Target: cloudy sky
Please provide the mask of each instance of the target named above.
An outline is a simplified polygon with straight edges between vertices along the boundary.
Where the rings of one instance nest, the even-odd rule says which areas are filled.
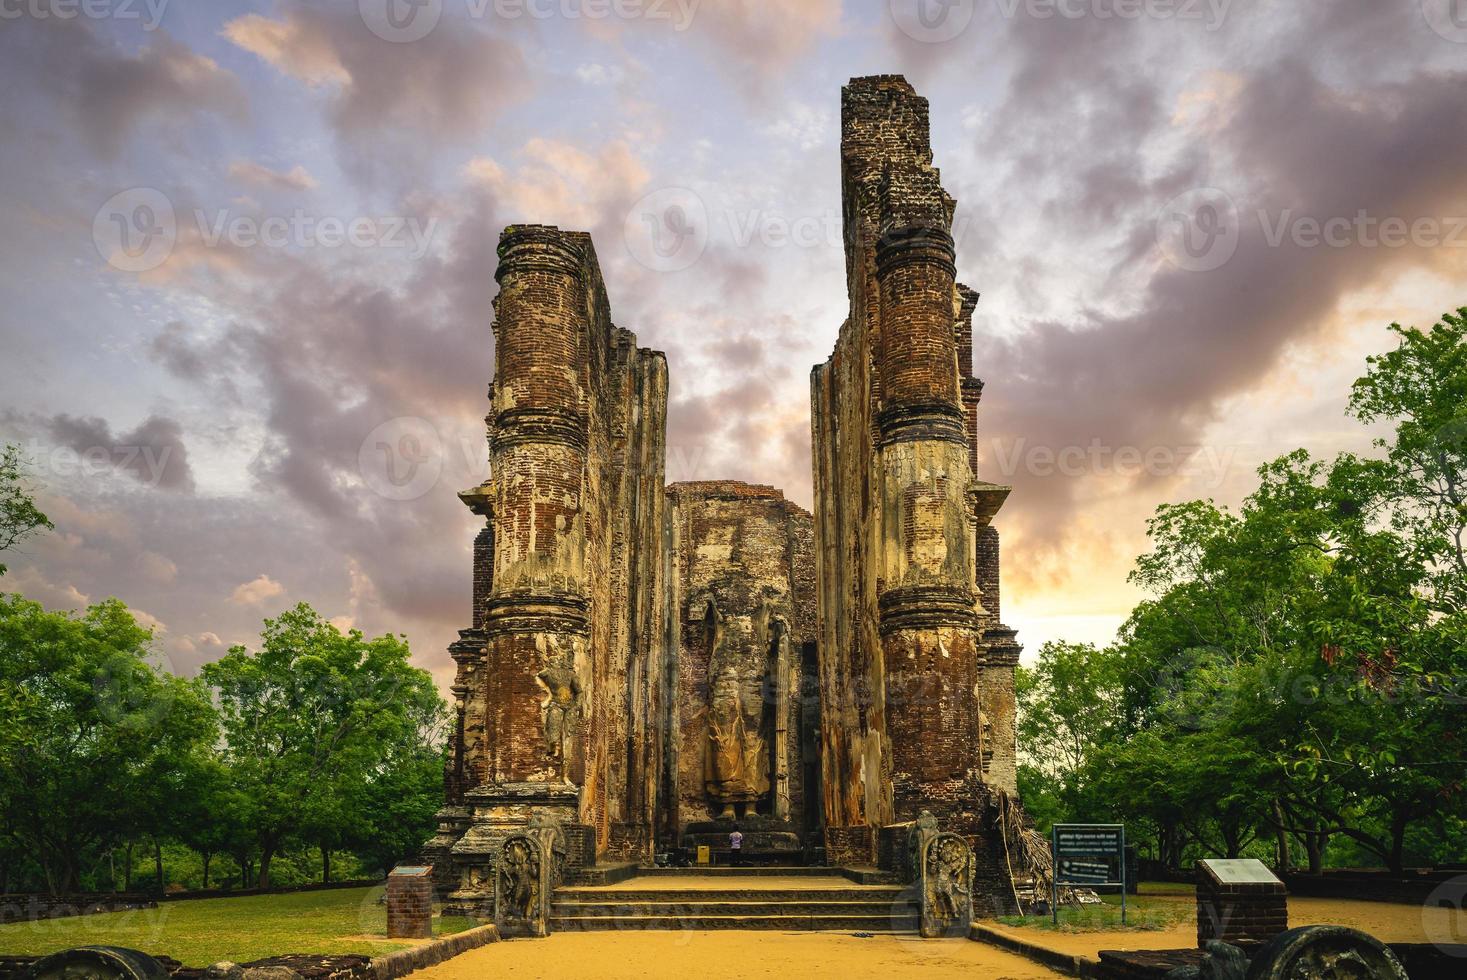
[[[1124,580],[1157,503],[1203,496],[1236,503],[1260,462],[1299,445],[1323,454],[1368,447],[1370,436],[1343,416],[1346,391],[1393,321],[1426,325],[1467,300],[1467,4],[1456,0],[583,0],[215,0],[2,0],[0,21],[0,438],[25,446],[53,532],[26,542],[2,585],[61,608],[118,595],[155,628],[168,661],[182,673],[259,633],[260,620],[304,599],[343,625],[408,634],[420,663],[447,680],[446,644],[468,619],[470,517],[453,493],[482,479],[496,234],[508,222],[550,222],[593,233],[617,322],[670,357],[669,476],[763,481],[810,505],[808,367],[827,356],[845,311],[838,169],[839,88],[851,75],[902,72],[929,98],[936,162],[956,199],[959,277],[980,291],[976,372],[985,379],[980,476],[1017,487],[998,523],[1005,538],[1005,615],[1033,652],[1044,639],[1108,639],[1138,597]],[[675,218],[697,244],[669,262],[651,240]]]

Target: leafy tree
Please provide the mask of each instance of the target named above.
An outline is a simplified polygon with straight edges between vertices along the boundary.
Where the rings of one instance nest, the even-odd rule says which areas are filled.
[[[1116,734],[1122,697],[1121,662],[1115,651],[1088,644],[1050,642],[1043,644],[1033,668],[1020,667],[1016,680],[1016,693],[1020,708],[1018,739],[1025,762],[1054,781],[1060,796],[1075,806],[1084,787],[1088,761]]]
[[[1161,506],[1149,526],[1153,548],[1139,559],[1131,580],[1151,592],[1122,628],[1114,658],[1070,657],[1060,685],[1023,677],[1020,732],[1033,746],[1068,731],[1069,750],[1051,749],[1050,775],[1087,757],[1064,800],[1072,812],[1093,812],[1098,802],[1111,801],[1120,816],[1155,829],[1162,858],[1177,867],[1185,850],[1234,855],[1272,840],[1278,861],[1287,865],[1294,840],[1302,844],[1312,870],[1321,869],[1331,848],[1400,869],[1424,825],[1452,838],[1467,781],[1467,750],[1461,730],[1467,650],[1464,478],[1467,474],[1467,313],[1466,308],[1427,331],[1394,327],[1398,349],[1370,359],[1367,374],[1354,385],[1350,411],[1364,423],[1395,425],[1376,459],[1343,454],[1330,462],[1299,449],[1260,468],[1258,488],[1235,514],[1206,500]],[[1122,687],[1108,726],[1098,732],[1083,692],[1116,684]],[[1062,722],[1075,715],[1093,720],[1089,731],[1067,730]],[[1112,751],[1087,753],[1083,747],[1107,738],[1119,744]],[[1038,674],[1056,672],[1042,655]]]
[[[22,848],[36,861],[52,894],[76,890],[85,861],[94,861],[140,827],[158,827],[171,801],[166,789],[212,741],[215,734],[213,711],[199,684],[165,674],[148,661],[151,631],[139,626],[122,602],[111,598],[80,615],[50,611],[17,595],[0,595],[0,805],[12,845]]]
[[[346,842],[365,867],[383,876],[395,865],[416,855],[434,824],[433,818],[442,801],[444,756],[435,743],[426,739],[421,743],[384,762],[376,775],[364,788],[359,811],[363,819],[356,824]]]
[[[20,448],[14,445],[7,445],[0,452],[0,552],[8,550],[29,534],[40,529],[52,529],[54,525],[35,505],[24,480]],[[6,566],[0,562],[0,576],[6,572]]]
[[[1400,341],[1396,350],[1368,359],[1368,373],[1354,383],[1349,410],[1364,423],[1394,422],[1393,438],[1376,441],[1387,457],[1372,466],[1382,484],[1391,525],[1410,546],[1412,557],[1431,574],[1430,598],[1436,609],[1457,615],[1467,609],[1467,309],[1448,314],[1429,331],[1390,325]]]
[[[422,745],[426,733],[440,731],[445,708],[427,672],[410,666],[408,645],[391,634],[368,640],[356,629],[344,634],[304,603],[272,620],[266,620],[259,651],[235,647],[221,659],[202,670],[218,701],[225,740],[225,759],[233,780],[250,802],[244,817],[259,854],[258,887],[269,887],[271,862],[290,841],[332,833],[330,844],[345,838],[360,813],[359,801],[387,763]]]

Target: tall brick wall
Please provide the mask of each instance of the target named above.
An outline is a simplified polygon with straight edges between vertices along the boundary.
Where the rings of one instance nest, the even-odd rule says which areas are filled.
[[[861,839],[837,828],[890,825],[931,809],[945,826],[988,844],[987,800],[993,790],[1013,791],[1013,637],[997,622],[998,546],[989,522],[1008,489],[978,482],[978,409],[983,384],[972,373],[972,316],[978,293],[955,281],[955,250],[950,231],[954,202],[943,190],[930,153],[927,103],[898,75],[854,79],[843,91],[841,148],[849,311],[830,359],[812,372],[812,420],[821,679],[824,695],[823,780],[828,838]],[[985,605],[989,586],[996,603]]]
[[[614,325],[590,236],[537,224],[507,227],[500,239],[495,312],[496,371],[488,420],[491,478],[460,496],[487,524],[474,543],[474,623],[450,649],[459,667],[454,685],[458,715],[437,844],[469,825],[518,820],[538,785],[559,800],[568,786],[576,791],[575,819],[590,832],[598,852],[617,841],[650,858],[650,830],[656,812],[662,731],[659,721],[666,656],[664,439],[668,380],[664,355],[637,347],[634,335]]]

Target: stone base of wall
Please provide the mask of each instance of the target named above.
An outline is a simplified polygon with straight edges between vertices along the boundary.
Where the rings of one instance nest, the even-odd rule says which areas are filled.
[[[590,867],[597,863],[596,837],[594,828],[590,824],[567,823],[562,825],[566,844],[566,863],[568,868]]]
[[[843,827],[826,826],[825,831],[826,863],[833,866],[853,865],[860,866],[871,866],[875,860],[875,841],[874,828],[867,825]]]
[[[877,866],[884,871],[892,873],[900,881],[909,882],[914,879],[915,871],[912,866],[909,845],[912,823],[907,822],[883,826],[877,834]]]
[[[1016,897],[1001,834],[995,829],[970,841],[974,856],[974,914],[976,918],[995,918],[999,916],[1019,914],[1020,910]]]
[[[607,862],[650,862],[653,847],[651,830],[643,825],[623,823],[613,823],[610,828],[607,846],[602,857]]]

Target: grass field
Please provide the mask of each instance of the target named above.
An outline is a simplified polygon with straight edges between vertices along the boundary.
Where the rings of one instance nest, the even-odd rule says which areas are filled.
[[[1140,887],[1141,894],[1126,896],[1126,925],[1121,924],[1120,896],[1116,894],[1102,894],[1102,905],[1062,906],[1056,926],[1052,916],[1032,917],[1007,916],[997,920],[1005,925],[1071,933],[1129,931],[1162,931],[1182,923],[1195,921],[1196,911],[1193,885],[1144,882]]]
[[[100,944],[117,945],[175,958],[188,966],[202,966],[223,960],[245,962],[288,953],[357,953],[375,955],[409,947],[413,943],[386,939],[386,907],[379,903],[383,888],[373,887],[241,897],[162,902],[158,908],[0,925],[0,954],[16,955],[45,953],[80,945]],[[477,923],[470,918],[435,918],[435,934],[445,935],[474,927]]]

